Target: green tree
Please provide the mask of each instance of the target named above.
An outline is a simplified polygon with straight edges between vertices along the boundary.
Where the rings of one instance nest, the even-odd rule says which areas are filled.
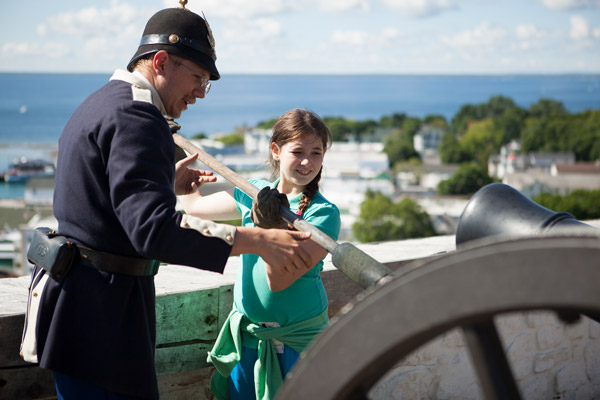
[[[441,141],[439,147],[440,156],[442,163],[449,164],[459,164],[467,162],[473,161],[474,159],[473,155],[468,153],[460,146],[459,142],[456,138],[452,133],[448,132],[442,136]]]
[[[564,196],[551,194],[547,193],[543,193],[533,198],[533,201],[551,210],[558,212],[567,212],[573,215],[576,219],[583,220],[588,220],[600,218],[600,190],[576,190]]]
[[[423,123],[427,125],[435,127],[440,128],[445,131],[448,131],[450,128],[447,121],[445,117],[441,115],[428,115],[423,119]]]
[[[216,139],[217,141],[222,142],[226,146],[243,145],[244,143],[244,136],[241,134],[237,134],[236,133],[232,134],[226,135]]]
[[[488,102],[480,105],[464,105],[454,117],[451,122],[451,128],[453,133],[460,137],[468,128],[470,123],[474,121],[480,121],[489,118],[500,117],[503,115],[520,114],[524,117],[525,115],[522,110],[516,105],[512,99],[502,96],[495,96],[490,98]]]
[[[487,103],[483,105],[484,111],[486,116],[497,116],[501,115],[506,112],[506,110],[518,108],[514,101],[510,98],[502,96],[493,96]]]
[[[277,118],[272,118],[272,119],[265,121],[259,122],[256,127],[262,129],[272,129],[277,121],[279,119]]]
[[[550,99],[540,99],[539,101],[533,104],[529,108],[529,116],[537,118],[549,116],[561,116],[569,114],[562,102],[560,102]]]
[[[404,134],[412,140],[423,124],[423,123],[420,119],[411,117],[408,117],[404,119],[402,126],[402,130]]]
[[[594,161],[600,158],[600,110],[588,110],[578,114],[562,114],[544,115],[537,117],[531,117],[527,119],[521,135],[522,147],[522,152],[573,152],[577,161]]]
[[[381,117],[378,125],[381,127],[386,128],[402,128],[404,120],[405,120],[406,116],[404,113],[395,113],[390,116],[383,116]]]
[[[474,193],[482,187],[494,181],[487,173],[485,169],[472,163],[466,163],[461,165],[451,178],[441,181],[438,185],[438,194],[443,195],[463,194],[468,195]]]
[[[521,130],[527,115],[527,112],[517,107],[512,107],[505,110],[500,114],[492,117],[494,128],[494,130],[498,132],[499,136],[499,140],[495,150],[498,150],[501,145],[508,143],[512,140],[517,140],[520,138]]]
[[[456,137],[460,137],[467,129],[468,125],[470,121],[483,119],[485,117],[483,114],[482,107],[468,104],[467,105],[463,105],[451,120],[451,130]]]
[[[522,152],[549,152],[570,151],[568,142],[570,138],[569,134],[572,130],[572,121],[571,117],[554,117],[545,116],[537,118],[528,118],[521,135],[522,147]]]
[[[360,214],[357,221],[353,225],[353,235],[360,242],[368,242],[404,239],[433,236],[435,232],[429,216],[416,202],[408,198],[404,198],[396,204],[388,197],[379,192],[367,190],[365,199],[360,207]]]
[[[205,139],[207,138],[206,134],[201,132],[201,133],[196,134],[191,137],[192,140],[196,140]]]
[[[459,143],[460,147],[465,153],[470,154],[472,159],[478,162],[481,167],[487,170],[487,164],[489,157],[499,149],[502,141],[502,133],[495,126],[492,119],[488,119],[476,122],[471,124]]]
[[[353,128],[352,123],[350,120],[340,117],[324,117],[322,120],[331,132],[333,140],[336,141],[345,141],[349,134],[353,134]]]
[[[569,126],[568,137],[568,149],[574,153],[577,160],[582,161],[593,161],[600,160],[600,110],[588,110],[581,113],[569,117],[571,122]]]
[[[375,131],[375,129],[378,125],[376,124],[378,123],[373,120],[367,120],[363,121],[358,121],[354,122],[352,130],[354,132],[358,135],[359,138],[370,135],[371,134]]]
[[[383,151],[387,154],[389,167],[393,168],[395,164],[415,158],[420,159],[419,153],[415,150],[412,137],[399,130],[395,130],[394,132],[386,137]]]

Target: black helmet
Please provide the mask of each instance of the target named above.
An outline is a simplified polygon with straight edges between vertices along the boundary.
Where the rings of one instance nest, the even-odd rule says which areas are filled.
[[[184,8],[170,8],[159,11],[149,19],[144,30],[138,49],[128,64],[127,69],[131,71],[134,62],[144,56],[162,50],[194,62],[210,72],[210,80],[217,80],[221,77],[215,65],[216,57],[214,39],[208,22],[200,16]]]

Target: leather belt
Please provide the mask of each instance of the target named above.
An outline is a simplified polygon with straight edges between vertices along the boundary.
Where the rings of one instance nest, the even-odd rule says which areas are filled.
[[[156,260],[151,260],[143,258],[120,255],[103,252],[95,250],[79,245],[77,245],[80,255],[78,264],[96,269],[102,271],[111,273],[135,276],[141,277],[146,276],[153,276],[157,274],[160,263]]]

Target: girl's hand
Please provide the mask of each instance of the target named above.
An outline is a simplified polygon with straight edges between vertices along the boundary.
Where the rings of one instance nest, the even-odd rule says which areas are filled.
[[[280,213],[280,208],[282,205],[289,209],[289,202],[286,195],[281,193],[277,189],[266,186],[259,191],[255,199],[253,200],[250,217],[256,226],[267,229],[273,228],[284,229],[288,229],[288,223],[283,220]]]

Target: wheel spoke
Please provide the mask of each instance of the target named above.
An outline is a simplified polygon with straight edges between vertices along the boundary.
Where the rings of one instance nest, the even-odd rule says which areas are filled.
[[[489,400],[519,400],[521,397],[518,390],[501,342],[494,324],[492,320],[483,322],[470,324],[462,327],[475,369],[479,378],[485,398]]]

